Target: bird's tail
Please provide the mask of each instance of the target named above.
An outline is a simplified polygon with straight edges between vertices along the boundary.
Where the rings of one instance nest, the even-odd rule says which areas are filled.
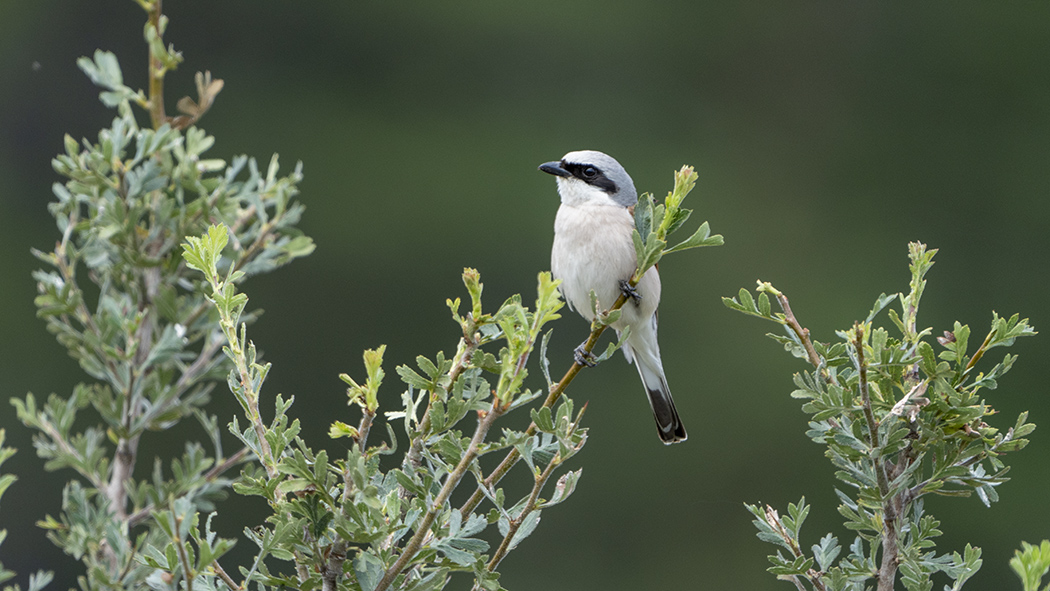
[[[666,445],[681,442],[687,440],[687,434],[676,409],[666,379],[659,356],[658,349],[653,352],[651,347],[645,347],[650,350],[648,355],[645,351],[637,351],[625,342],[623,349],[628,361],[635,364],[647,393],[657,426],[660,439]]]

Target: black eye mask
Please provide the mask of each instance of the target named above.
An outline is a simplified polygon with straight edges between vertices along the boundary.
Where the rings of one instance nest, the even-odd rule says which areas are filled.
[[[563,161],[562,168],[569,172],[576,178],[580,179],[586,183],[599,188],[611,195],[617,192],[618,188],[616,184],[610,179],[598,168],[589,164],[572,163]]]

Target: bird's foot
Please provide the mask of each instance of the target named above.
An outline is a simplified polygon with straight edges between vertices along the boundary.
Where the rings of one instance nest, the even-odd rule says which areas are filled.
[[[635,303],[635,305],[639,305],[642,299],[641,295],[634,286],[632,286],[628,280],[620,280],[619,285],[621,292]]]
[[[595,355],[585,349],[585,343],[581,343],[573,352],[574,360],[578,365],[589,367],[595,367],[597,364]]]

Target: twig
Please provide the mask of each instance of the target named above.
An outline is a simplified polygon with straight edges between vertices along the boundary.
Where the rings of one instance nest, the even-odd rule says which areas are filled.
[[[857,366],[859,374],[858,388],[862,399],[862,407],[867,425],[869,439],[868,444],[873,449],[879,447],[878,434],[878,424],[875,419],[871,403],[867,377],[867,367],[864,355],[864,346],[863,342],[864,328],[860,323],[854,323],[855,338],[853,343],[857,358]],[[888,493],[888,484],[884,490],[880,481],[880,491],[883,495]]]
[[[453,388],[456,382],[465,370],[473,354],[477,350],[479,343],[474,333],[476,325],[472,321],[464,330],[464,335],[462,339],[465,348],[449,374],[449,389]],[[420,421],[417,435],[411,441],[405,460],[414,467],[418,467],[420,463],[422,441],[429,432],[431,421],[430,413],[435,394],[433,390],[429,394],[428,404]],[[399,485],[403,497],[407,495],[408,491]]]
[[[169,510],[172,517],[172,521],[175,531],[172,541],[176,547],[179,559],[183,569],[185,580],[185,587],[186,591],[192,591],[193,587],[193,583],[192,568],[185,550],[185,545],[179,538],[178,532],[181,528],[181,517],[176,514],[173,506],[169,501]]]
[[[480,502],[484,499],[484,489],[490,489],[501,480],[520,459],[520,453],[516,448],[512,448],[493,472],[480,483],[475,491],[460,509],[462,518],[467,519]],[[541,408],[553,406],[576,376],[586,366],[575,360],[561,380],[552,387]],[[607,325],[600,324],[593,328],[582,348],[590,354]],[[611,312],[619,309],[626,303],[628,296],[622,293],[607,312]],[[525,434],[528,438],[535,434],[537,427],[533,421],[526,430]],[[638,282],[632,278],[631,285],[635,286]]]
[[[322,591],[333,591],[337,589],[339,579],[343,571],[343,564],[347,557],[348,543],[341,538],[332,545],[326,564],[322,568]],[[365,408],[358,428],[357,443],[362,454],[366,451],[367,438],[376,413]],[[349,500],[352,487],[348,466],[343,475],[342,503],[345,505]]]
[[[995,330],[989,332],[982,343],[975,352],[965,367],[963,374],[968,375],[975,365],[983,356],[988,346],[991,342],[995,333]]]
[[[360,450],[363,454],[366,449],[367,439],[375,416],[375,412],[364,408],[363,413],[358,429],[357,442]]]
[[[119,521],[127,518],[126,509],[127,496],[125,484],[131,478],[136,458],[139,434],[129,438],[120,438],[114,453],[110,481],[103,491],[110,504],[110,509]]]
[[[167,120],[165,113],[163,93],[164,85],[164,67],[159,58],[154,57],[151,52],[149,59],[149,67],[148,71],[149,77],[149,98],[151,122],[155,130],[159,129]],[[157,36],[161,37],[161,29],[160,22],[162,14],[162,0],[152,0],[148,13],[149,24],[155,29]]]
[[[39,423],[39,429],[46,433],[49,438],[60,447],[63,452],[79,460],[71,466],[87,480],[97,489],[101,491],[105,490],[106,484],[99,475],[86,471],[80,466],[88,463],[85,457],[75,448],[70,443],[58,430],[53,424],[45,419],[43,413],[36,417]]]
[[[242,587],[235,582],[218,563],[217,561],[212,563],[211,568],[223,583],[232,591],[241,591]]]
[[[233,466],[241,462],[249,452],[249,448],[245,447],[215,466],[210,469],[203,477],[205,483],[212,482]],[[131,528],[150,516],[155,507],[153,504],[149,504],[127,517],[127,523]],[[181,494],[176,496],[176,499],[189,493],[191,491],[186,491]]]
[[[259,394],[255,389],[243,347],[244,342],[237,334],[235,323],[226,335],[234,358],[234,362],[239,375],[240,384],[244,391],[244,398],[248,406],[248,418],[252,423],[260,451],[260,460],[267,472],[269,478],[274,478],[277,474],[276,462],[266,436],[267,427],[263,424],[258,402]],[[242,323],[242,336],[244,332]]]
[[[795,539],[789,534],[784,526],[778,513],[775,509],[768,505],[765,505],[765,520],[776,532],[781,538],[790,550],[794,558],[802,558],[803,554]],[[812,568],[805,575],[816,591],[826,591],[826,587],[820,578],[820,573]],[[796,587],[805,591],[805,588],[799,579],[798,575],[794,575],[789,577],[796,586]]]
[[[558,465],[563,462],[560,451],[548,464],[542,473],[534,478],[534,485],[528,501],[517,518],[510,520],[508,531],[497,550],[492,557],[486,568],[490,571],[494,570],[509,551],[513,538],[529,514],[538,508],[538,501],[540,493]],[[586,407],[586,403],[574,422],[568,429],[568,435],[571,437],[578,427]]]
[[[478,450],[495,420],[507,409],[495,400],[490,410],[479,422],[468,448],[454,470],[447,477],[445,483],[416,528],[415,532],[396,561],[384,574],[374,591],[385,591],[393,582],[419,550],[425,537],[438,513],[442,511],[452,492],[457,486],[478,454]]]
[[[557,458],[551,461],[540,475],[535,477],[534,485],[528,501],[517,518],[510,520],[508,531],[497,550],[492,557],[486,567],[490,571],[494,570],[499,564],[509,551],[511,542],[528,515],[535,510],[540,492],[553,473],[559,462]]]
[[[776,298],[784,313],[786,324],[796,335],[806,351],[809,362],[816,368],[821,368],[821,360],[813,345],[809,330],[801,326],[792,312],[788,299],[783,293],[777,290],[772,292]],[[822,369],[822,375],[826,378],[828,375],[826,369]]]
[[[881,500],[884,526],[885,530],[882,537],[883,554],[880,568],[878,572],[878,591],[893,591],[898,564],[898,534],[897,529],[899,496],[890,497],[889,478],[886,469],[886,461],[877,454],[873,454],[876,465],[875,469]],[[873,451],[879,448],[878,429],[872,409],[867,377],[867,367],[864,355],[863,326],[859,323],[854,323],[854,346],[859,377],[858,386],[862,401],[862,407],[867,424],[869,440],[869,445]]]
[[[341,540],[334,545],[329,553],[328,559],[322,568],[322,591],[336,591],[338,587],[338,583],[343,571],[343,564],[347,556],[346,551],[347,546],[345,542]]]

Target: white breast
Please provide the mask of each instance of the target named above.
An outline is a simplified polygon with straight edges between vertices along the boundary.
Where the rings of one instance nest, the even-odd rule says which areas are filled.
[[[602,309],[610,307],[620,295],[619,281],[629,279],[635,270],[636,256],[631,236],[634,226],[633,219],[627,209],[616,205],[596,204],[561,204],[555,222],[555,236],[552,250],[551,269],[555,278],[562,280],[561,291],[567,302],[587,320],[593,320],[588,292],[595,291]],[[651,267],[637,287],[643,299],[638,305],[629,302],[624,306],[623,318],[613,326],[619,329],[640,319],[650,319],[655,312],[660,298],[660,282],[657,270]]]

